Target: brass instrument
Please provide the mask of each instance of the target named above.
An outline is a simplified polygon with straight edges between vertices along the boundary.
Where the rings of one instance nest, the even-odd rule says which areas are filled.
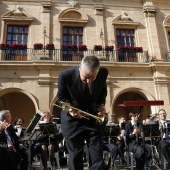
[[[63,101],[59,102],[61,103],[61,106],[54,104],[53,105],[63,109],[63,110],[67,110],[68,111],[70,109],[72,109],[76,111],[79,111],[81,115],[83,115],[84,118],[88,119],[88,117],[89,117],[93,118],[97,120],[99,124],[102,124],[104,121],[104,116],[100,117],[93,115],[87,112],[81,110],[77,108],[72,106],[69,104],[65,102],[61,102]]]

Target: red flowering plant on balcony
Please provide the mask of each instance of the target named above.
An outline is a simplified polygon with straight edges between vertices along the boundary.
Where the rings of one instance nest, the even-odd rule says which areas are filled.
[[[87,51],[87,46],[82,44],[78,46],[80,52],[81,51]]]
[[[9,44],[5,43],[1,43],[0,45],[0,49],[3,50],[5,50],[9,48]]]
[[[39,50],[41,50],[43,48],[43,44],[39,43],[35,43],[34,45],[34,49]]]
[[[115,46],[110,46],[106,45],[105,47],[105,51],[113,51],[114,47]]]
[[[46,50],[53,50],[54,48],[54,44],[52,43],[48,43],[50,44],[46,44]]]
[[[120,51],[127,52],[143,52],[143,48],[141,47],[127,46],[122,46],[118,47],[119,52]]]
[[[102,45],[94,45],[94,51],[102,51]]]
[[[73,44],[63,44],[62,46],[62,50],[77,50],[77,45]]]
[[[9,47],[10,49],[14,50],[18,49],[19,45],[17,44],[10,44]]]
[[[18,44],[18,49],[22,50],[23,49],[27,49],[27,44]]]

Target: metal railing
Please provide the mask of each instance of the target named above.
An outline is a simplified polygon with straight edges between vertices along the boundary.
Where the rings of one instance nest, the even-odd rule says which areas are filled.
[[[64,51],[61,49],[48,50],[44,49],[39,50],[35,50],[32,48],[26,48],[28,49],[18,50],[0,50],[0,61],[25,61],[42,60],[61,61],[81,61],[84,56],[90,55],[94,55],[98,57],[101,61],[123,62],[131,62],[146,63],[151,61],[150,57],[148,55],[147,51],[144,51],[140,53],[134,52],[122,52],[117,50],[109,51],[101,50],[103,51],[86,50],[88,51],[70,50]]]

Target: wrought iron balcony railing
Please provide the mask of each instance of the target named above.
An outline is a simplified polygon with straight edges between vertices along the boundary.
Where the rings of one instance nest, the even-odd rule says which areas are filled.
[[[145,63],[151,61],[151,60],[148,55],[147,51],[144,51],[140,53],[134,52],[122,52],[117,50],[109,51],[101,50],[103,51],[86,50],[88,51],[70,50],[64,50],[64,51],[61,49],[45,50],[47,49],[36,50],[32,48],[29,48],[25,49],[21,49],[13,50],[9,49],[5,50],[0,50],[0,61],[25,61],[42,60],[61,61],[81,61],[84,56],[90,55],[94,55],[98,57],[101,61],[123,62],[132,62]]]

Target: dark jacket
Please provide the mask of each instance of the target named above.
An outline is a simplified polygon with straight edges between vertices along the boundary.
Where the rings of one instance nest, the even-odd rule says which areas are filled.
[[[20,145],[21,143],[19,140],[19,138],[16,134],[14,129],[12,125],[10,125],[7,129],[8,133],[10,133],[11,137],[12,137],[14,142],[13,143],[15,147],[15,149],[17,149],[18,151],[19,147],[19,143]],[[4,131],[0,134],[0,145],[5,148],[7,148],[8,140],[7,142],[7,137]]]
[[[107,88],[106,81],[108,73],[108,70],[105,68],[100,68],[100,69],[96,78],[94,81],[94,85],[93,94],[90,98],[87,99],[83,91],[82,82],[80,78],[79,71],[79,67],[77,66],[78,67],[73,67],[63,71],[60,74],[58,82],[58,92],[57,96],[60,101],[64,101],[69,103],[75,107],[84,111],[88,111],[91,114],[97,115],[97,107],[102,103],[106,104],[105,103],[106,98],[107,94]],[[72,118],[68,113],[68,111],[62,110],[61,115],[61,124],[62,132],[63,136],[68,137],[76,133],[78,133],[87,127],[96,128],[97,128],[95,124],[94,120],[78,119]]]

